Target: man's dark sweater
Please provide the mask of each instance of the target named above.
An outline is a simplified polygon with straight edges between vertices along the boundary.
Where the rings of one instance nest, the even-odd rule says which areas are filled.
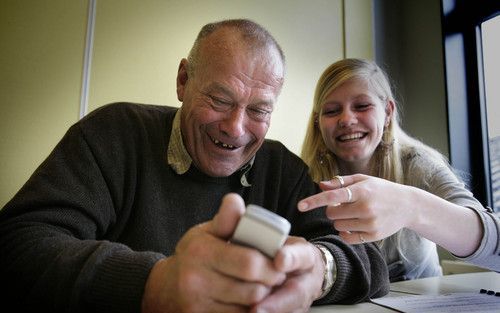
[[[384,261],[375,245],[348,245],[341,241],[321,209],[302,214],[295,208],[299,200],[317,192],[317,187],[308,176],[306,165],[277,141],[266,140],[256,155],[254,164],[248,174],[249,188],[240,184],[241,172],[222,178],[208,177],[192,165],[186,174],[179,175],[167,164],[167,152],[174,115],[177,109],[171,107],[120,103],[106,106],[95,111],[71,127],[66,135],[18,193],[0,212],[0,276],[8,291],[1,294],[2,305],[13,304],[21,311],[56,312],[139,312],[144,286],[152,266],[160,259],[173,254],[177,242],[188,229],[195,225],[213,218],[225,193],[236,192],[248,203],[258,204],[287,218],[292,224],[291,235],[301,236],[327,246],[336,260],[338,268],[337,280],[331,292],[317,303],[352,303],[383,295],[388,292],[388,276]]]

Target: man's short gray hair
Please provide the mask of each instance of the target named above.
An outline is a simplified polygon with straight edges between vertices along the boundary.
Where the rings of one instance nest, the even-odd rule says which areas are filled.
[[[285,66],[285,57],[283,51],[278,43],[272,35],[263,27],[255,22],[248,19],[229,19],[207,24],[202,27],[188,55],[188,71],[191,76],[199,60],[200,46],[204,38],[205,38],[214,32],[222,28],[232,28],[238,30],[241,34],[243,38],[249,46],[256,48],[269,47],[274,47],[279,53],[283,66]]]

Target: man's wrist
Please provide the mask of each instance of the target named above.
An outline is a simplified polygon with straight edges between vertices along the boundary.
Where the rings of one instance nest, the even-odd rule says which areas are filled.
[[[323,281],[322,286],[322,290],[321,294],[316,300],[320,299],[327,295],[331,290],[335,282],[337,274],[337,267],[334,259],[330,251],[324,246],[320,244],[314,244],[320,251],[325,265],[324,270]]]

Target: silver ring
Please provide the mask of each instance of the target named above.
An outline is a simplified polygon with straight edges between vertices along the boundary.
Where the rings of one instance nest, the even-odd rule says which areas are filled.
[[[346,202],[347,203],[351,203],[352,201],[353,196],[352,192],[349,187],[344,187],[344,188],[347,192],[348,198]]]
[[[343,177],[338,175],[334,176],[335,177],[333,178],[338,180],[340,184],[340,188],[344,187],[345,182],[344,181]]]
[[[366,243],[365,239],[364,238],[360,232],[358,233],[360,241],[360,242],[364,244],[365,243]]]

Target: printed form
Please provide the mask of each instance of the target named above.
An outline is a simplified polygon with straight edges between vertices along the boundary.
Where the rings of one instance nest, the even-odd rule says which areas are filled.
[[[413,295],[407,296],[385,297],[371,300],[371,302],[376,304],[402,312],[409,313],[419,313],[423,312],[432,313],[460,313],[464,312],[471,313],[500,313],[500,296],[490,295],[479,293],[453,293],[441,295]]]

